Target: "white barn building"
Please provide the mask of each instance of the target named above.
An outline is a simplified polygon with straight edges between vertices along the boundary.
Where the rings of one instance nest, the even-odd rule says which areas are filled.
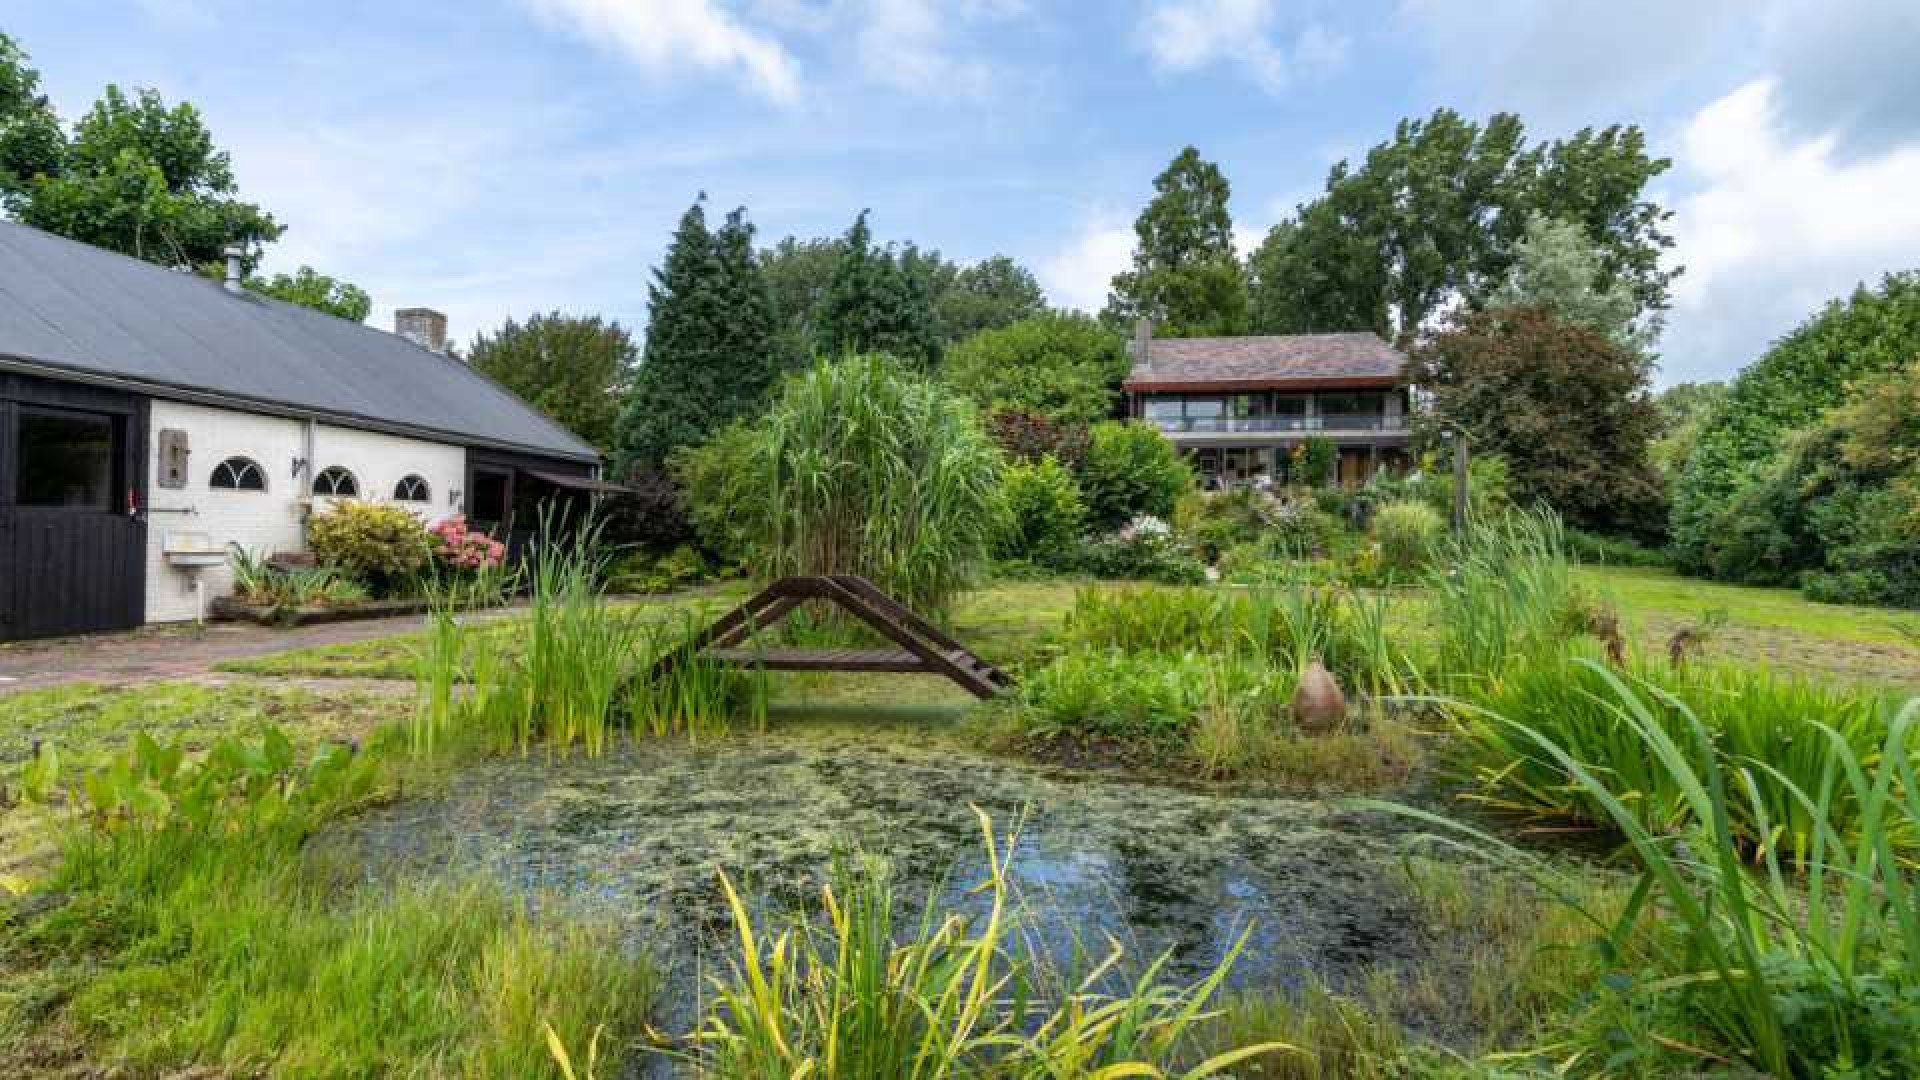
[[[245,291],[232,278],[224,285],[15,224],[0,221],[0,641],[195,618],[201,600],[231,587],[226,565],[207,554],[232,544],[263,553],[303,551],[307,516],[338,497],[392,501],[431,521],[458,511],[500,536],[526,531],[536,500],[556,492],[602,490],[597,451],[446,351],[445,318],[425,309],[401,310],[393,334]]]

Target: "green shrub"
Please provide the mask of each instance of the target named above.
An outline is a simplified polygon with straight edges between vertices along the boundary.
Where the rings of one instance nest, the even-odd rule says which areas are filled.
[[[1704,420],[1672,493],[1670,527],[1674,559],[1683,571],[1733,577],[1742,572],[1740,561],[1714,560],[1713,547],[1726,533],[1725,515],[1747,488],[1763,480],[1789,432],[1817,422],[1824,411],[1844,402],[1864,379],[1898,370],[1920,355],[1920,273],[1889,274],[1874,291],[1861,287],[1843,302],[1836,300],[1779,341],[1735,379],[1725,401]],[[1800,554],[1804,566],[1813,564],[1819,551]]]
[[[429,530],[414,514],[398,506],[360,501],[340,501],[324,513],[317,514],[307,521],[307,542],[319,561],[359,580],[378,593],[389,594],[411,585],[432,559],[434,550]]]
[[[1410,499],[1425,503],[1447,520],[1453,519],[1454,481],[1449,454],[1442,452],[1423,454],[1413,468],[1403,474],[1377,473],[1361,490],[1377,504]],[[1472,455],[1468,478],[1468,514],[1471,520],[1490,521],[1515,509],[1511,495],[1508,464],[1504,457],[1490,452]]]
[[[1315,435],[1306,439],[1294,447],[1289,456],[1287,471],[1289,482],[1315,488],[1324,488],[1334,484],[1338,462],[1338,448],[1330,438]]]
[[[1211,656],[1198,652],[1129,652],[1113,648],[1074,647],[1022,681],[1014,708],[1020,734],[1037,739],[1101,737],[1184,740],[1209,702],[1222,702],[1263,715],[1267,728],[1285,722],[1281,712],[1293,691],[1295,677],[1258,659],[1242,655]]]
[[[679,493],[680,505],[701,544],[725,562],[744,565],[752,558],[756,543],[752,531],[757,525],[754,509],[741,505],[726,495],[730,488],[750,475],[755,467],[754,457],[761,434],[756,425],[742,419],[722,428],[700,445],[679,448],[669,456],[667,469]]]
[[[1386,504],[1373,513],[1371,533],[1379,549],[1379,556],[1385,570],[1392,574],[1413,574],[1425,568],[1431,561],[1446,532],[1446,525],[1439,513],[1423,502],[1401,501]]]
[[[1166,584],[1199,584],[1207,580],[1207,567],[1172,532],[1169,526],[1158,518],[1142,517],[1116,532],[1089,540],[1080,546],[1075,557],[1075,565],[1080,571],[1099,578],[1156,582]]]
[[[1720,517],[1716,534],[1707,547],[1708,564],[1716,576],[1757,583],[1802,583],[1811,597],[1856,603],[1920,606],[1920,361],[1893,376],[1875,380],[1858,389],[1853,400],[1789,439],[1787,448],[1765,474],[1742,490]]]
[[[1069,567],[1080,544],[1086,514],[1085,506],[1071,473],[1050,455],[1035,462],[1011,464],[1004,472],[1003,493],[1007,509],[1008,527],[995,552],[1004,559],[1027,560],[1044,566]]]
[[[1094,425],[1081,474],[1081,486],[1086,501],[1090,525],[1098,529],[1115,529],[1143,515],[1163,519],[1171,517],[1180,496],[1192,486],[1192,472],[1171,442],[1156,429],[1137,422],[1106,422]]]
[[[790,574],[859,574],[915,609],[940,616],[956,593],[984,568],[1003,527],[999,452],[984,432],[971,401],[902,368],[887,356],[869,355],[823,363],[788,379],[762,419],[728,429],[701,449],[675,457],[675,471],[689,502],[691,516],[706,542],[767,578]]]
[[[1178,499],[1171,522],[1178,533],[1209,563],[1215,562],[1226,549],[1242,545],[1259,542],[1273,531],[1276,520],[1288,507],[1272,494],[1250,487],[1240,487],[1221,492],[1188,491]]]
[[[1582,564],[1630,567],[1663,567],[1669,564],[1668,556],[1662,551],[1646,547],[1630,539],[1614,536],[1603,535],[1576,529],[1567,529],[1566,536],[1568,554]]]
[[[1066,424],[1088,424],[1112,415],[1129,363],[1122,337],[1089,316],[1066,312],[1050,312],[979,332],[949,348],[940,367],[946,381],[986,411],[1014,410],[1035,413]]]

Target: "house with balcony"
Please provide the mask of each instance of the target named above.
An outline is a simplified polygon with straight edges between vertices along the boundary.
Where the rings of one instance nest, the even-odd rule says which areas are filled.
[[[1130,415],[1157,427],[1188,455],[1206,488],[1308,482],[1300,473],[1299,451],[1313,438],[1332,443],[1337,459],[1333,480],[1343,486],[1359,486],[1381,470],[1403,471],[1408,465],[1409,397],[1406,355],[1373,333],[1352,333],[1186,338],[1154,337],[1150,323],[1141,322],[1130,346],[1133,367],[1123,385]]]

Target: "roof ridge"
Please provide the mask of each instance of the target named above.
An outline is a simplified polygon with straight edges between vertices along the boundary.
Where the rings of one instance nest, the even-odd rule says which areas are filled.
[[[74,372],[359,420],[369,424],[415,430],[438,441],[507,445],[562,459],[599,458],[598,449],[491,377],[463,361],[374,326],[247,289],[236,290],[196,272],[165,266],[16,221],[1,221],[0,290],[23,318],[0,328],[0,354]],[[453,368],[437,368],[420,358],[431,357]]]

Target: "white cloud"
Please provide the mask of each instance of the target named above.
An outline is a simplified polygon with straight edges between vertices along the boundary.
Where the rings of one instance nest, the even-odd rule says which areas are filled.
[[[856,45],[862,70],[879,83],[918,94],[977,96],[986,90],[991,76],[988,66],[980,60],[953,56],[947,38],[954,16],[929,0],[869,0],[860,14]]]
[[[1105,306],[1113,276],[1131,268],[1136,235],[1130,218],[1116,211],[1102,211],[1089,216],[1061,250],[1039,262],[1037,275],[1051,302],[1059,307],[1096,312]],[[1236,252],[1243,258],[1256,249],[1266,235],[1267,227],[1236,222],[1231,234]]]
[[[792,103],[801,93],[797,64],[776,40],[751,30],[711,0],[526,0],[533,11],[550,22],[561,25],[599,45],[620,52],[645,71],[669,73],[685,66],[707,69],[740,69],[760,93],[779,103]]]
[[[1831,133],[1796,140],[1782,107],[1775,81],[1753,80],[1701,109],[1685,127],[1677,160],[1697,186],[1674,204],[1675,260],[1687,268],[1675,286],[1674,307],[1664,348],[1668,379],[1723,375],[1753,359],[1770,340],[1792,328],[1824,302],[1890,270],[1910,269],[1920,261],[1920,151],[1920,142],[1906,142],[1874,155],[1847,157],[1837,152],[1838,137]]]
[[[1052,304],[1061,307],[1096,313],[1104,306],[1112,277],[1130,267],[1135,235],[1132,227],[1116,215],[1103,213],[1091,217],[1058,253],[1040,262],[1038,276]]]
[[[1274,0],[1160,0],[1147,11],[1136,31],[1136,41],[1162,72],[1182,72],[1223,64],[1238,65],[1268,93],[1278,93],[1297,79],[1331,71],[1346,62],[1348,40],[1316,23],[1304,27],[1289,41],[1279,41],[1275,25],[1278,8]]]

